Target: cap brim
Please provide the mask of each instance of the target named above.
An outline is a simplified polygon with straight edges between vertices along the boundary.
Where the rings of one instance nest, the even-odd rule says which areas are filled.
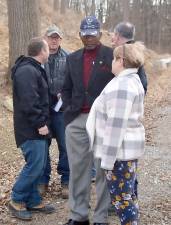
[[[90,35],[91,36],[98,36],[100,32],[99,30],[89,29],[85,30],[80,30],[80,35],[82,36],[86,36]]]
[[[48,35],[46,36],[50,37],[51,35],[56,34],[61,38],[62,38],[61,34],[56,31],[52,31],[46,34]]]

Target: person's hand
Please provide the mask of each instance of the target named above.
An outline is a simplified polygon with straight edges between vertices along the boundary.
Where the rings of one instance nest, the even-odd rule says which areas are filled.
[[[57,96],[58,101],[61,97],[61,93],[58,93]]]
[[[39,134],[42,135],[47,135],[49,132],[49,130],[47,126],[46,125],[38,129]]]

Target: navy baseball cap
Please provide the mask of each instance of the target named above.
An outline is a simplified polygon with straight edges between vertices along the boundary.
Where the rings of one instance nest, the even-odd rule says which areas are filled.
[[[88,16],[81,21],[80,30],[80,35],[83,36],[89,35],[96,36],[100,33],[100,23],[98,19],[94,16]]]

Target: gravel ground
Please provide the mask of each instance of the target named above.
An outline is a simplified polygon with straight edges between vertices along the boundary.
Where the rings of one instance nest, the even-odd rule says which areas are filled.
[[[171,80],[168,78],[167,86],[167,90],[165,94],[164,104],[160,104],[152,110],[151,118],[154,118],[150,124],[153,126],[152,132],[153,139],[151,142],[147,142],[146,153],[139,163],[139,200],[141,217],[140,215],[140,225],[171,225],[171,157],[170,153],[171,141],[170,133],[171,125]],[[54,142],[51,150],[51,154],[53,163],[53,170],[52,179],[49,192],[45,197],[45,201],[53,203],[57,210],[54,214],[45,216],[40,214],[34,215],[34,219],[30,222],[23,222],[11,217],[11,216],[7,209],[7,205],[12,185],[17,174],[23,164],[23,160],[19,150],[16,149],[13,136],[12,119],[12,114],[10,113],[0,104],[0,108],[1,112],[0,117],[0,164],[0,225],[57,225],[57,224],[61,225],[68,220],[68,205],[67,201],[60,198],[61,193],[58,176],[55,171],[55,164],[57,152]],[[110,224],[119,225],[118,219],[114,216],[110,216],[109,219]],[[94,207],[95,203],[95,189],[93,184],[92,187],[92,195],[91,206]],[[92,215],[92,209],[89,214]]]

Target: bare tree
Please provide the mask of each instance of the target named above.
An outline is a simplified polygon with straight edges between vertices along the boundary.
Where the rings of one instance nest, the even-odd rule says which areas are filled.
[[[7,0],[12,6],[14,12],[18,6],[21,10],[17,12],[18,16],[17,20],[22,21],[24,17],[19,15],[21,14],[25,16],[27,14],[20,12],[24,10],[23,5],[24,3],[30,5],[33,1],[35,6],[32,10],[32,14],[36,11],[36,7],[37,2],[41,2],[52,5],[54,9],[59,10],[61,14],[64,14],[67,8],[81,15],[81,13],[87,16],[90,15],[96,15],[103,24],[103,28],[113,31],[116,24],[122,21],[130,21],[135,25],[136,29],[136,39],[144,41],[147,46],[151,48],[156,49],[160,51],[169,50],[171,51],[170,43],[171,29],[171,0],[47,0],[49,1],[43,0]],[[56,21],[57,13],[53,13],[54,17],[54,21]],[[17,28],[19,32],[22,26],[26,27],[28,26],[20,24],[20,28]],[[37,23],[35,19],[33,24]],[[34,30],[34,26],[31,26]],[[31,15],[32,19],[34,17]],[[28,28],[28,32],[30,32]]]
[[[70,4],[70,0],[66,0],[66,6],[69,10]]]
[[[60,5],[59,0],[54,0],[53,5],[54,10],[57,11],[59,10]]]
[[[9,69],[10,69],[12,65],[13,65],[17,57],[22,54],[27,54],[27,46],[29,41],[32,37],[40,35],[40,23],[39,8],[38,1],[36,0],[7,0],[8,12],[8,16],[9,38]]]
[[[98,10],[98,18],[101,23],[103,23],[103,3],[100,3],[100,6]]]
[[[140,10],[141,8],[141,0],[133,0],[132,5],[130,16],[129,20],[133,21],[136,28],[136,34],[138,39],[142,38],[142,22]]]
[[[103,9],[107,8],[106,9],[106,13],[103,13],[103,17],[105,22],[104,27],[112,32],[116,24],[124,20],[126,21],[128,20],[134,24],[136,28],[136,39],[144,41],[147,46],[151,48],[156,49],[160,51],[171,51],[170,43],[171,29],[171,0],[114,0],[105,0],[101,1],[97,1],[103,3]]]
[[[162,2],[162,0],[160,0],[159,3],[160,10],[159,11],[159,15],[160,19],[158,25],[159,30],[158,35],[158,49],[161,50],[161,45],[162,37],[163,31],[162,33],[163,29],[163,19],[164,21],[163,17],[164,9]]]
[[[82,1],[78,0],[75,0],[71,2],[72,4],[72,6],[74,10],[75,11],[79,13],[80,13],[81,9],[81,7]]]
[[[129,13],[130,1],[128,0],[122,0],[123,4],[123,20],[125,21],[129,21]]]
[[[96,7],[95,0],[92,0],[91,9],[91,15],[95,15]]]
[[[122,21],[123,20],[123,16],[120,0],[108,0],[107,3],[107,11],[105,17],[105,28],[110,29],[108,30],[113,31],[114,28],[116,24]]]
[[[61,14],[65,14],[66,10],[67,1],[65,0],[61,0],[61,4],[60,11]]]
[[[84,7],[85,15],[88,16],[88,5],[86,0],[84,0],[83,3],[84,3]]]

